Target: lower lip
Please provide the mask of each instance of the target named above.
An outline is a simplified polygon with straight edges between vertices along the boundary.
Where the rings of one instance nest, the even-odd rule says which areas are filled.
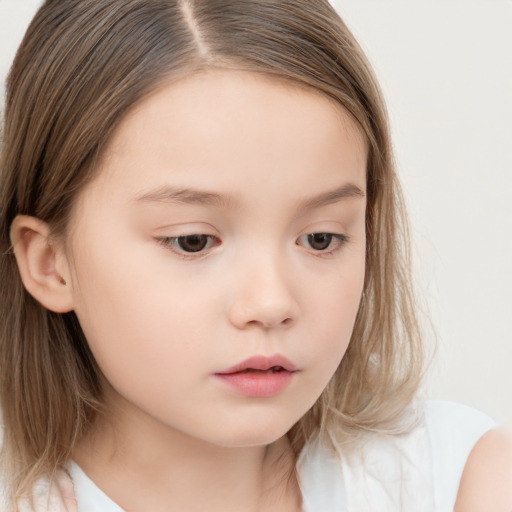
[[[252,397],[272,397],[282,392],[289,384],[293,376],[294,372],[286,371],[271,373],[247,372],[240,372],[228,374],[215,374],[215,376],[225,383],[238,393],[245,396]]]

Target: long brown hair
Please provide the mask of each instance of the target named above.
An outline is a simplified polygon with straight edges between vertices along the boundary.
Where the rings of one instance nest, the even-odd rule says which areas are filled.
[[[3,289],[0,298],[0,392],[4,426],[3,460],[14,497],[28,490],[38,476],[49,474],[66,463],[75,445],[102,408],[100,374],[74,313],[59,314],[46,310],[27,293],[22,284],[9,239],[10,225],[17,214],[36,216],[51,225],[54,235],[64,235],[73,201],[95,171],[97,161],[120,120],[138,102],[165,81],[213,66],[238,67],[314,88],[339,102],[357,121],[368,142],[367,181],[367,247],[364,291],[350,346],[333,379],[313,408],[288,433],[297,453],[319,426],[347,439],[364,430],[397,431],[401,415],[416,392],[422,375],[422,352],[410,284],[406,226],[400,190],[394,169],[386,111],[376,80],[363,53],[348,29],[327,0],[47,0],[34,18],[19,49],[8,79],[3,147],[0,164],[0,277]]]

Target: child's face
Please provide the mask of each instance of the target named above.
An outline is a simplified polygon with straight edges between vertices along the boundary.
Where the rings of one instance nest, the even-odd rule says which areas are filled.
[[[97,362],[112,387],[107,396],[125,409],[126,417],[137,416],[149,431],[163,426],[192,437],[220,445],[240,446],[270,443],[281,436],[313,405],[340,363],[350,339],[362,291],[365,265],[365,143],[353,120],[326,96],[249,73],[229,71],[212,71],[181,80],[150,96],[123,120],[115,134],[96,177],[80,195],[73,212],[69,242],[75,310]],[[279,356],[287,358],[296,371],[269,373],[252,372],[222,377],[217,374],[254,356]],[[276,359],[268,364],[288,366]]]

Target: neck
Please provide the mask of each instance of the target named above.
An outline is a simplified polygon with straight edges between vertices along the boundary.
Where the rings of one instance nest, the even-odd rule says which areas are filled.
[[[115,421],[110,418],[99,419],[88,436],[79,442],[73,454],[74,460],[109,497],[126,511],[135,512],[146,510],[154,512],[168,512],[173,510],[221,512],[294,511],[300,510],[300,493],[294,472],[295,459],[286,436],[267,446],[243,447],[222,447],[194,438],[154,421],[152,425],[147,418],[123,417],[123,411],[118,409],[115,416]]]

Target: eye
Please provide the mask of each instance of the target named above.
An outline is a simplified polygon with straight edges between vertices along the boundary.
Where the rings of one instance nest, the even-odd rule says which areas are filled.
[[[167,246],[175,252],[184,255],[189,254],[200,253],[212,247],[217,241],[216,237],[210,235],[200,234],[192,234],[178,237],[167,237],[157,238],[158,242],[165,246]]]
[[[328,233],[315,233],[307,235],[308,244],[314,249],[322,251],[326,249],[330,246],[332,241],[333,235]]]
[[[348,237],[345,235],[329,233],[310,233],[299,238],[297,242],[298,245],[303,245],[312,249],[315,251],[329,254],[334,252],[341,247],[344,243],[348,241]]]
[[[188,235],[180,237],[175,238],[177,247],[185,252],[193,253],[203,251],[207,246],[210,238],[206,235]]]

